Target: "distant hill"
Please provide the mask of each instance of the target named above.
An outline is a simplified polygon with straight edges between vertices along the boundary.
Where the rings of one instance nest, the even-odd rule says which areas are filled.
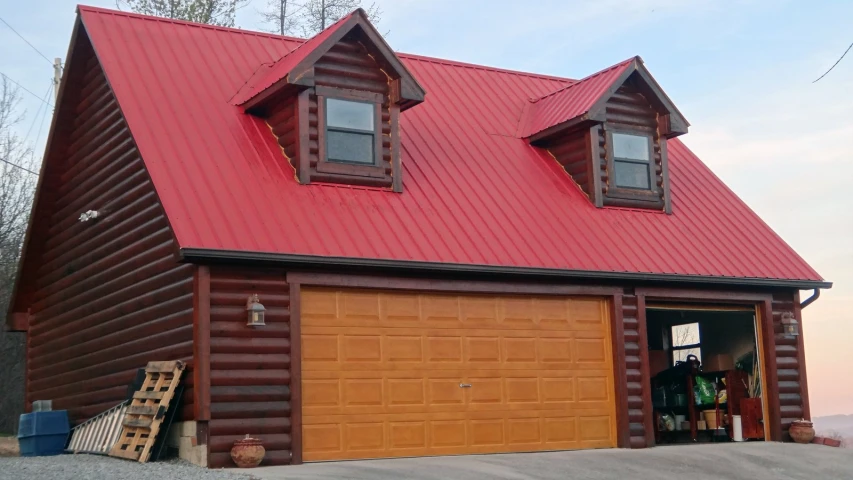
[[[816,433],[822,436],[828,436],[833,433],[836,433],[845,439],[845,446],[853,447],[853,414],[849,415],[835,415],[820,417],[816,417],[812,419]]]

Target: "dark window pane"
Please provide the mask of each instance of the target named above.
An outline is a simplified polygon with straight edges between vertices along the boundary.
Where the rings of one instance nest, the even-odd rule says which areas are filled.
[[[374,138],[373,134],[364,134],[329,130],[327,133],[327,157],[329,161],[350,162],[366,164],[374,164]]]
[[[337,127],[370,131],[374,131],[374,105],[367,103],[348,101],[330,98],[326,100],[326,122],[328,127]]]
[[[649,161],[649,141],[648,137],[628,134],[615,133],[612,135],[614,158],[640,160]]]
[[[630,162],[614,161],[615,171],[615,186],[650,190],[649,167],[649,163],[634,163]]]

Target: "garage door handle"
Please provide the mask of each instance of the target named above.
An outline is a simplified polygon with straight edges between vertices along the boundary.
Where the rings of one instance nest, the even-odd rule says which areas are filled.
[[[459,386],[461,388],[468,388],[472,387],[472,384],[470,384],[460,383]]]

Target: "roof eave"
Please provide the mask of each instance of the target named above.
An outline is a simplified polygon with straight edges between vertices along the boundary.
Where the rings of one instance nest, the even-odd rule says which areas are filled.
[[[688,283],[694,285],[707,285],[749,287],[767,287],[809,289],[827,289],[832,287],[832,282],[818,280],[729,277],[675,274],[575,270],[552,268],[487,265],[363,258],[339,257],[296,254],[206,249],[196,248],[181,248],[180,253],[181,260],[192,263],[255,263],[288,267],[350,267],[369,268],[424,273],[447,273],[494,274],[575,279],[592,279],[616,281],[649,282],[671,282]]]

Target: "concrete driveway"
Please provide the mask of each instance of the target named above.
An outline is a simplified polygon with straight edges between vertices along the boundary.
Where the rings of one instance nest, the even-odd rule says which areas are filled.
[[[316,463],[297,466],[265,467],[252,470],[250,474],[264,480],[346,479],[395,480],[399,479],[438,480],[497,479],[517,480],[552,479],[689,480],[720,480],[733,479],[766,480],[797,479],[810,480],[853,479],[853,450],[814,445],[767,443],[729,444],[662,447],[642,450],[610,450],[458,456]]]

